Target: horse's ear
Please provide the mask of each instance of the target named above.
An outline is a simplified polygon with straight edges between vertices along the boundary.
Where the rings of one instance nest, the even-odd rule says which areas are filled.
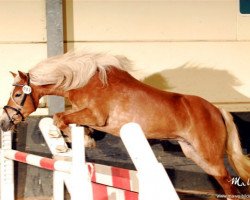
[[[19,77],[22,79],[26,80],[27,79],[27,75],[24,73],[20,71],[18,71]]]
[[[18,75],[17,74],[13,72],[10,71],[10,72],[14,78]]]

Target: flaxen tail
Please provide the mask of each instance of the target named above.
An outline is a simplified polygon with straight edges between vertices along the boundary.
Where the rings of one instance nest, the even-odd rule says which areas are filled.
[[[235,124],[232,115],[223,109],[220,109],[221,112],[224,119],[227,130],[227,140],[226,149],[230,163],[234,169],[241,178],[243,181],[247,182],[250,178],[250,158],[243,154],[241,145],[236,125]]]

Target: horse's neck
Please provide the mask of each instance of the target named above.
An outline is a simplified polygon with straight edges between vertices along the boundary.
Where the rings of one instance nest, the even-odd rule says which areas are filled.
[[[125,71],[112,67],[107,71],[107,78],[108,84],[111,83],[116,83],[125,80],[130,82],[133,80],[135,80],[132,76]],[[35,86],[37,87],[36,90],[39,97],[40,99],[42,96],[49,95],[53,95],[67,97],[69,96],[69,91],[65,91],[59,88],[53,87],[56,85],[46,85],[42,86]],[[83,90],[94,89],[99,86],[99,87],[103,87],[103,84],[101,80],[100,79],[100,72],[97,71],[97,72],[89,81],[86,85],[81,88],[77,88]]]
[[[136,80],[135,78],[131,76],[128,72],[120,69],[115,68],[111,68],[107,73],[108,78],[108,82],[110,80],[115,80],[116,83],[117,80],[121,81],[125,80],[128,81],[132,81]]]
[[[68,92],[61,89],[55,88],[54,85],[46,85],[42,86],[37,86],[36,90],[38,94],[39,98],[40,98],[47,95],[53,95],[66,97],[68,96]]]

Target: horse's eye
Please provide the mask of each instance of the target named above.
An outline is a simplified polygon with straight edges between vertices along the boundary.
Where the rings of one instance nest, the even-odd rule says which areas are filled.
[[[23,94],[20,93],[17,93],[16,92],[15,97],[19,97]]]

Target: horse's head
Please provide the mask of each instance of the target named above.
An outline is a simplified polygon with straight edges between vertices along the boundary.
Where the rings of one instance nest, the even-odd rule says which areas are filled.
[[[29,74],[25,74],[25,73],[18,71],[18,74],[13,73],[11,72],[14,77],[14,82],[13,86],[14,86],[13,90],[7,104],[3,109],[3,113],[0,118],[0,126],[3,131],[12,130],[15,126],[15,125],[25,120],[26,117],[31,113],[35,111],[39,103],[39,99],[38,96],[34,94],[34,85],[31,84]]]

